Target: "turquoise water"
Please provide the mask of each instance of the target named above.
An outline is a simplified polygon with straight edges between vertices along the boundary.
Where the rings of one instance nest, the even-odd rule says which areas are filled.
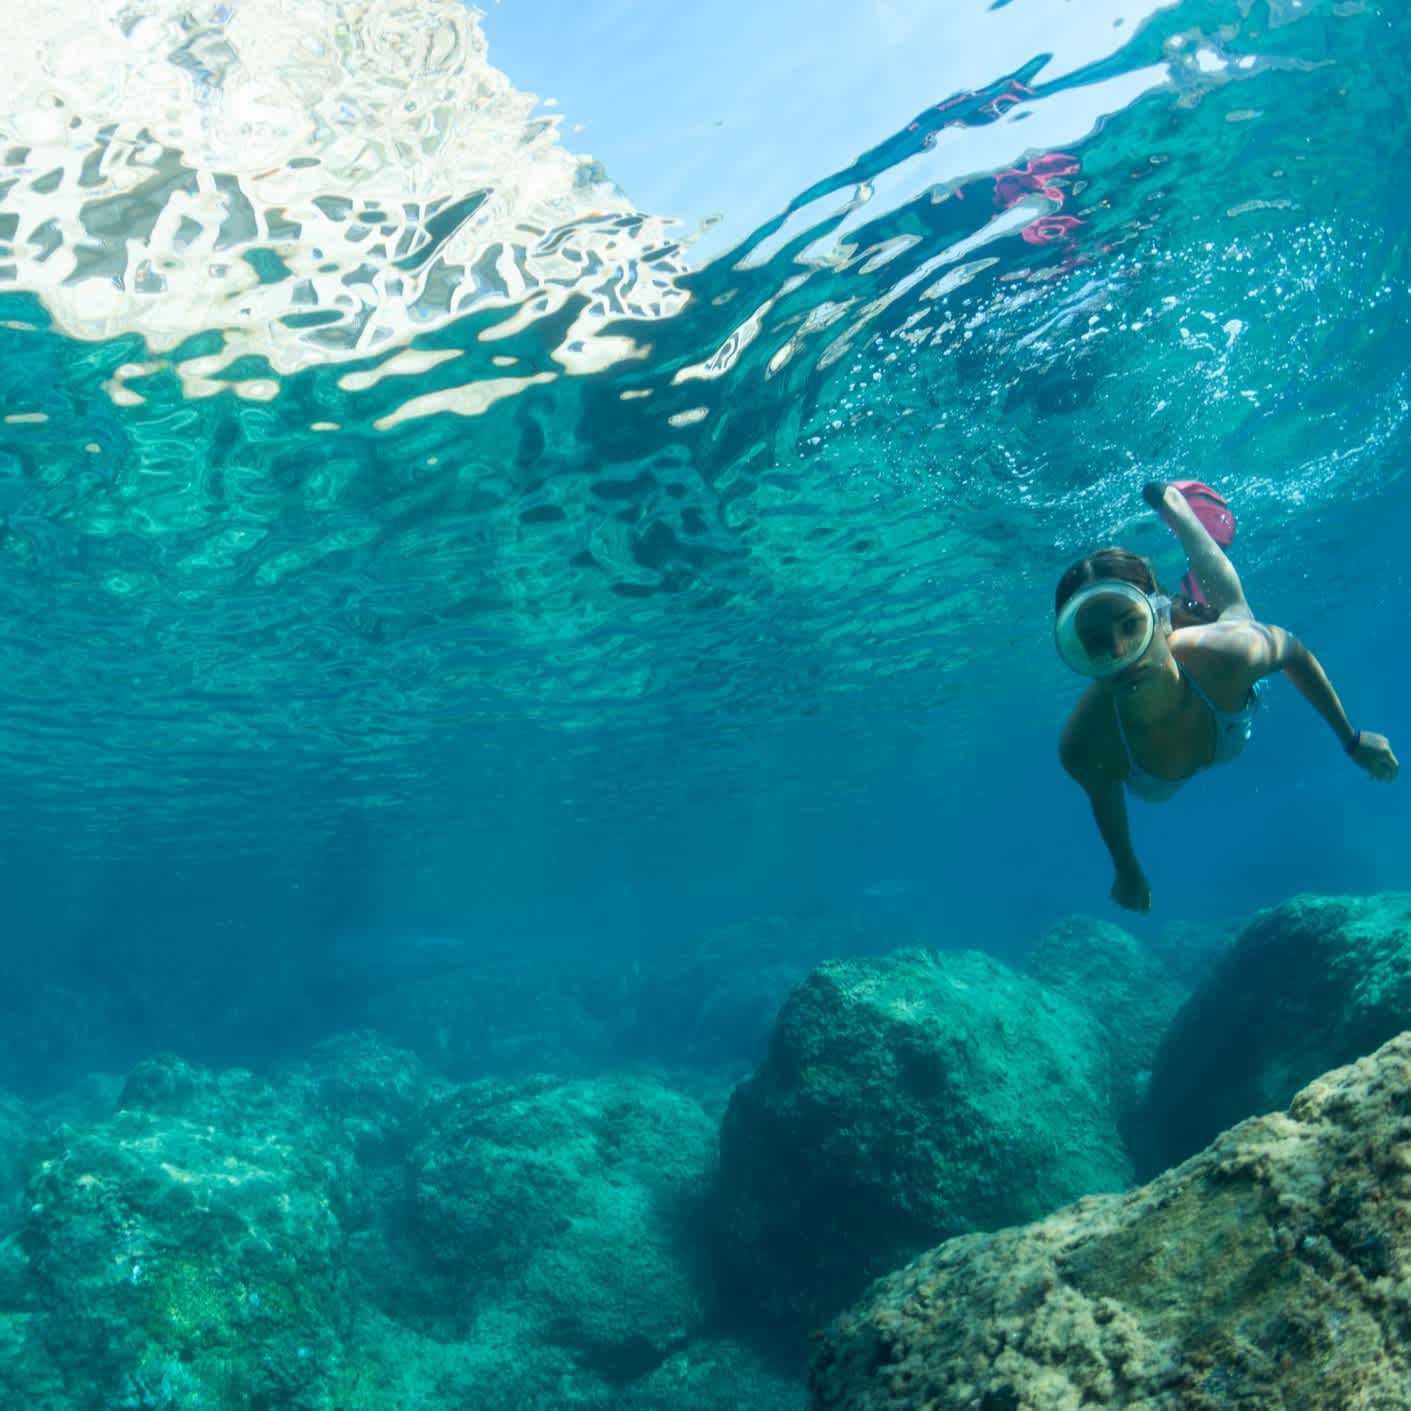
[[[1405,785],[1373,786],[1287,682],[1274,682],[1245,756],[1131,816],[1155,909],[1118,913],[1106,854],[1054,747],[1080,687],[1052,649],[1053,584],[1074,558],[1112,541],[1149,553],[1171,587],[1185,564],[1138,492],[1147,479],[1193,477],[1218,485],[1239,518],[1233,553],[1255,612],[1308,642],[1359,725],[1405,750],[1410,258],[1405,8],[1353,0],[1004,0],[917,5],[679,8],[505,0],[482,15],[451,0],[61,0],[13,28],[0,109],[0,945],[0,1401],[57,1407],[328,1411],[471,1407],[800,1411],[807,1329],[895,1262],[953,1232],[1017,1222],[1136,1176],[1159,1033],[1238,924],[1296,894],[1411,891]],[[1344,930],[1399,947],[1404,905],[1350,907]],[[1333,902],[1279,912],[1302,945]],[[1090,990],[1118,1037],[1107,1054],[1079,1003]],[[1093,1147],[1060,1162],[1046,1114]],[[1358,987],[1364,1004],[1397,1011],[1392,980]],[[1006,968],[1046,934],[1036,979]],[[1329,975],[1368,963],[1329,946]],[[1153,949],[1079,919],[1119,921]]]
[[[1075,689],[1050,649],[1051,583],[1087,547],[1121,538],[1180,576],[1173,539],[1141,509],[1140,482],[1179,473],[1216,482],[1238,510],[1237,558],[1257,612],[1305,635],[1360,721],[1396,737],[1405,680],[1392,635],[1405,610],[1407,269],[1405,16],[1391,5],[1168,5],[1107,30],[1095,56],[985,67],[987,25],[1064,29],[1064,6],[997,7],[936,41],[968,80],[851,137],[853,160],[796,190],[750,191],[777,214],[751,229],[707,228],[639,209],[602,154],[576,149],[571,113],[537,107],[496,64],[496,16],[381,6],[339,31],[333,11],[131,9],[106,39],[48,20],[31,37],[43,63],[6,107],[0,191],[0,552],[4,879],[18,935],[82,973],[172,967],[194,986],[237,972],[254,1003],[293,954],[323,956],[351,935],[454,934],[563,952],[648,953],[712,924],[777,913],[860,914],[931,938],[1019,948],[1054,915],[1108,908],[1106,862],[1052,746]],[[1230,914],[1307,887],[1361,890],[1405,884],[1405,816],[1398,792],[1372,793],[1294,692],[1281,685],[1247,759],[1135,822],[1162,918]]]

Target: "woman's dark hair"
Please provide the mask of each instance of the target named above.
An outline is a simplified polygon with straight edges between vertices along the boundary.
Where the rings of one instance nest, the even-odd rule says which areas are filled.
[[[1121,547],[1112,546],[1098,550],[1072,565],[1060,579],[1056,590],[1055,613],[1060,612],[1070,597],[1080,589],[1097,580],[1106,579],[1119,579],[1133,584],[1146,594],[1160,591],[1150,560]]]
[[[1072,565],[1060,578],[1055,594],[1055,613],[1060,612],[1067,601],[1080,589],[1099,579],[1119,579],[1133,584],[1146,594],[1164,592],[1157,580],[1150,560],[1120,546],[1110,546],[1098,550]],[[1219,615],[1207,605],[1185,597],[1173,598],[1173,624],[1178,627],[1216,621]]]

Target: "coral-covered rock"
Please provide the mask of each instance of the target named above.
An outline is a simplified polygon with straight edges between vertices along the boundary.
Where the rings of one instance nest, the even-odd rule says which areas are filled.
[[[213,1074],[168,1057],[138,1066],[123,1089],[123,1109],[104,1123],[60,1132],[30,1178],[22,1240],[40,1319],[28,1330],[63,1374],[67,1393],[78,1407],[281,1407],[290,1411],[330,1411],[347,1311],[342,1270],[342,1234],[335,1210],[343,1174],[337,1152],[274,1092],[244,1073]]]
[[[722,1131],[719,1190],[721,1313],[790,1330],[831,1315],[860,1293],[868,1280],[948,1235],[1037,1218],[1086,1192],[1122,1189],[1131,1177],[1109,1100],[1108,1059],[1095,1023],[1074,1003],[979,953],[911,950],[877,961],[830,962],[818,968],[791,995],[779,1017],[765,1064],[734,1092]]]
[[[1247,1120],[1180,1167],[1125,1195],[1088,1198],[1028,1228],[954,1239],[873,1286],[864,1302],[838,1319],[822,1341],[813,1372],[813,1411],[975,1411],[975,1407],[1025,1411],[1327,1411],[1331,1408],[1411,1408],[1411,1034],[1403,1034],[1366,1059],[1321,1078],[1296,1096],[1287,1113]]]
[[[1148,1175],[1195,1152],[1221,1130],[1246,1116],[1284,1106],[1298,1089],[1322,1072],[1368,1053],[1411,1024],[1411,894],[1398,893],[1366,898],[1298,897],[1254,917],[1172,1022],[1154,1061],[1147,1111],[1150,1159],[1138,1163]]]
[[[735,1341],[710,1338],[695,1339],[629,1383],[606,1381],[587,1372],[570,1349],[541,1339],[533,1316],[492,1308],[476,1318],[466,1337],[447,1342],[363,1311],[349,1337],[362,1356],[345,1381],[342,1411],[549,1411],[757,1411],[803,1411],[808,1398],[804,1378],[785,1375],[770,1362]]]
[[[62,1380],[35,1334],[28,1264],[16,1230],[21,1218],[25,1162],[35,1129],[30,1113],[18,1100],[5,1093],[0,1096],[0,1407],[62,1406]]]
[[[484,1082],[463,1088],[446,1099],[431,1117],[431,1132],[411,1159],[417,1230],[432,1298],[446,1320],[441,1331],[448,1336],[491,1303],[518,1316],[527,1342],[566,1347],[579,1365],[609,1384],[625,1384],[651,1371],[699,1329],[702,1320],[697,1261],[715,1129],[697,1104],[649,1079],[618,1078],[581,1081]]]

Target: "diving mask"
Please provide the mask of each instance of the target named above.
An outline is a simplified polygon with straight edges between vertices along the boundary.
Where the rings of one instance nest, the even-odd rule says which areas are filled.
[[[1150,647],[1158,622],[1169,630],[1171,600],[1163,594],[1149,595],[1131,583],[1120,579],[1098,579],[1073,595],[1058,614],[1055,626],[1055,640],[1060,656],[1071,669],[1090,678],[1103,679],[1114,676],[1138,661]]]

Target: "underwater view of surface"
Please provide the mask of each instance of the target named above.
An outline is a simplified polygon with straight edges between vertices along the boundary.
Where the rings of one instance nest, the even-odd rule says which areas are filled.
[[[1272,681],[1245,757],[1130,815],[1154,908],[1123,913],[1084,795],[1059,767],[1057,737],[1083,686],[1053,650],[1053,586],[1075,558],[1117,542],[1151,557],[1168,589],[1186,570],[1178,540],[1140,498],[1145,481],[1190,478],[1216,486],[1238,520],[1231,552],[1256,617],[1288,628],[1318,655],[1355,725],[1405,744],[1411,355],[1410,11],[1378,0],[893,0],[805,7],[431,0],[66,0],[13,15],[0,98],[0,843],[8,1040],[0,1084],[34,1103],[151,1060],[263,1070],[347,1031],[378,1029],[452,1079],[665,1064],[713,1117],[756,1060],[779,997],[757,978],[913,944],[1019,959],[1050,926],[1081,913],[1163,946],[1310,892],[1361,897],[1411,887],[1405,789],[1371,784],[1288,681]],[[213,1393],[150,1371],[53,1405],[471,1406],[385,1391]],[[638,1366],[636,1331],[582,1355],[613,1395],[672,1353],[670,1337]],[[506,1392],[500,1406],[590,1404],[562,1389]],[[425,1336],[462,1342],[418,1305]],[[664,1404],[716,1404],[680,1387]]]

